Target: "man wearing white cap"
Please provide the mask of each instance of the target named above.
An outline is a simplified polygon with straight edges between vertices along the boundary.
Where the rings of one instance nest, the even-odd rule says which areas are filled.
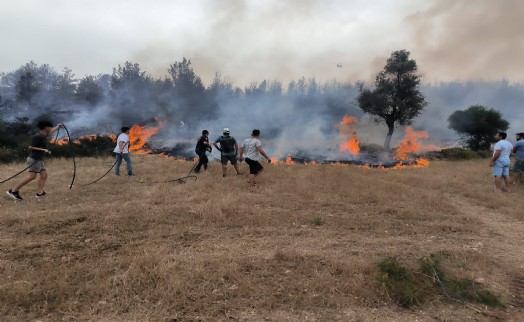
[[[234,137],[230,136],[230,132],[229,128],[224,128],[223,135],[216,139],[213,144],[221,153],[221,160],[223,173],[223,177],[226,177],[227,171],[227,164],[229,160],[237,172],[237,176],[241,174],[238,167],[237,160],[238,149],[238,145]],[[220,143],[220,147],[216,144]]]

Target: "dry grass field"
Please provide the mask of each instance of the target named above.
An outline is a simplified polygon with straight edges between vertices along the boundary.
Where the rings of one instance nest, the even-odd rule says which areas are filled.
[[[113,159],[78,159],[77,185],[68,191],[71,174],[71,160],[48,160],[48,197],[41,201],[34,197],[36,182],[22,189],[23,202],[15,202],[4,195],[13,182],[2,185],[0,206],[0,321],[30,320],[169,321],[523,321],[522,307],[518,304],[524,294],[515,284],[524,277],[524,186],[515,186],[512,193],[492,194],[487,160],[451,162],[445,161],[432,162],[429,167],[386,171],[336,165],[268,165],[258,187],[249,190],[246,175],[222,177],[217,162],[194,183],[143,184],[136,181],[157,181],[185,175],[193,163],[146,155],[134,155],[133,159],[138,178],[110,176],[87,188],[79,185],[95,179],[110,167]],[[473,303],[462,305],[441,297],[410,309],[402,308],[393,303],[379,283],[377,263],[389,255],[408,266],[415,265],[418,258],[439,252],[444,255],[443,268],[456,276],[474,278],[504,301],[506,308],[492,308]],[[21,163],[0,166],[0,174],[3,179],[22,167]]]

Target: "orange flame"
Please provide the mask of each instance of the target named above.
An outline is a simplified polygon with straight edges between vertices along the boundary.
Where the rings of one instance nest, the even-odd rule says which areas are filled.
[[[155,135],[160,129],[166,125],[167,121],[156,120],[160,123],[158,127],[148,127],[139,125],[135,125],[131,127],[129,136],[130,138],[130,146],[129,151],[134,152],[138,154],[149,154],[153,151],[145,147],[145,145],[151,136]]]
[[[346,141],[339,147],[340,152],[348,152],[353,155],[358,155],[360,151],[359,141],[356,130],[353,129],[353,126],[358,124],[358,121],[356,117],[345,115],[343,119],[337,126],[339,130],[340,135],[344,137]]]
[[[291,155],[288,155],[285,161],[285,164],[288,165],[293,165],[296,163],[292,160]]]
[[[80,140],[85,139],[92,141],[96,140],[97,138],[101,136],[101,135],[93,134],[89,134],[87,135],[81,136],[77,139],[73,140],[73,144],[81,144]],[[57,138],[52,138],[49,140],[50,144],[64,145],[69,144],[69,139],[70,138],[66,137],[58,140],[55,139]],[[111,138],[114,141],[116,141],[116,137],[113,133],[108,135],[102,135]]]
[[[271,160],[271,164],[276,165],[280,164],[279,163],[279,160],[281,156],[282,155],[278,153],[276,154],[270,158]]]
[[[395,156],[397,160],[405,160],[408,156],[409,153],[418,152],[421,148],[420,143],[417,141],[420,139],[427,139],[429,136],[426,131],[414,131],[411,126],[408,126],[404,137],[402,141],[396,151]]]
[[[52,138],[49,140],[50,144],[64,145],[69,144],[69,140],[66,136],[66,138],[63,138],[59,140],[56,140],[56,138]]]

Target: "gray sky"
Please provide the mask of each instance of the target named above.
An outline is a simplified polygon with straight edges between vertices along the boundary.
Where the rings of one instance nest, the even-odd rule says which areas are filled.
[[[408,49],[417,62],[426,82],[475,79],[492,80],[505,78],[517,82],[524,81],[524,18],[524,1],[516,0],[245,0],[22,0],[13,1],[4,0],[0,12],[0,25],[2,44],[0,51],[0,72],[9,72],[32,60],[40,64],[48,63],[59,71],[64,67],[70,67],[78,77],[111,72],[113,68],[127,60],[138,63],[155,77],[165,75],[169,65],[185,57],[191,59],[196,72],[208,83],[217,70],[238,86],[265,79],[277,79],[284,82],[304,76],[326,81],[336,78],[340,80],[371,80],[373,74],[379,71],[392,50]]]

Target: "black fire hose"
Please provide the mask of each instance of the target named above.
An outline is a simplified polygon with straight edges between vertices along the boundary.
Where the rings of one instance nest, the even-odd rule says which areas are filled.
[[[89,183],[83,185],[80,187],[85,187],[95,183],[101,180],[102,179],[111,172],[111,171],[115,166],[117,162],[117,160],[114,161],[114,162],[107,172],[102,175],[102,176],[95,180]],[[128,146],[129,142],[129,141],[124,143],[122,150],[124,150],[127,144]]]
[[[194,178],[194,181],[197,181],[198,177],[192,174],[196,166],[199,162],[196,162],[190,170],[187,176],[184,176],[179,178],[162,181],[149,182],[137,181],[138,183],[147,184],[167,183],[172,182],[177,182],[180,184],[185,184],[186,182],[185,180],[190,178]],[[200,162],[201,157],[206,153],[205,149],[200,155],[198,155]]]
[[[74,152],[70,155],[72,156],[73,166],[73,174],[72,179],[70,184],[69,189],[72,189],[76,176],[76,161],[74,156]],[[73,143],[70,134],[67,128],[63,123],[62,126],[65,130],[67,134],[69,143],[72,147]],[[58,134],[57,135],[58,137]]]
[[[25,168],[14,175],[4,180],[0,181],[0,184],[2,184],[16,177],[24,172],[31,167],[37,162],[39,161],[36,161],[34,162],[30,165]]]

